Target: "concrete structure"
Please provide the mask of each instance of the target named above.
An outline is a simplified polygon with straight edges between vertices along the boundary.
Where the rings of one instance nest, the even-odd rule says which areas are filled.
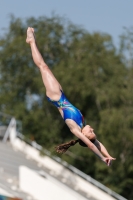
[[[38,199],[39,200],[45,200],[43,199],[52,200],[56,199],[59,200],[81,200],[86,200],[88,199],[84,197],[77,192],[76,192],[72,189],[59,181],[46,173],[43,173],[43,176],[39,176],[36,172],[24,166],[22,166],[20,167],[19,186],[21,190],[34,196],[34,198]]]
[[[81,172],[79,173],[83,176],[82,177],[78,175],[79,170],[75,168],[72,166],[67,166],[67,163],[64,162],[64,165],[58,162],[46,155],[42,157],[40,154],[39,150],[38,150],[31,146],[25,143],[25,142],[18,138],[16,138],[12,144],[13,148],[16,150],[22,151],[28,159],[30,159],[35,160],[38,164],[38,166],[42,167],[44,171],[64,184],[75,191],[80,194],[84,197],[90,200],[113,200],[117,199],[125,200],[125,199],[117,194],[112,191],[93,179],[85,174]],[[114,194],[115,197],[112,196],[111,195],[111,191],[113,195]],[[98,186],[102,188],[103,186],[103,190],[99,188],[98,187]],[[104,191],[104,187],[106,188],[106,192]],[[92,182],[92,179],[95,183],[90,183]],[[35,146],[38,144],[34,145]]]

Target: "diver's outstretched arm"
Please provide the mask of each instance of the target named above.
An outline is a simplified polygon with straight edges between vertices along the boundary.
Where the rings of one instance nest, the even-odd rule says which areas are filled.
[[[97,147],[86,137],[82,134],[83,133],[78,130],[78,129],[74,128],[76,129],[71,130],[71,132],[86,144],[91,151],[93,151],[93,153],[94,153],[105,163],[106,163],[107,166],[110,166],[111,162],[112,159],[108,157],[104,157]]]
[[[94,143],[94,144],[99,150],[106,158],[110,158],[111,160],[115,160],[115,158],[111,157],[104,145],[96,139]]]
[[[93,151],[93,153],[95,153],[105,164],[106,162],[106,165],[110,166],[110,160],[111,162],[110,158],[104,157],[97,147],[85,136],[83,134],[81,131],[81,130],[77,124],[72,120],[71,119],[67,119],[66,122],[66,123],[70,129],[71,132],[78,138],[84,142],[91,151]]]

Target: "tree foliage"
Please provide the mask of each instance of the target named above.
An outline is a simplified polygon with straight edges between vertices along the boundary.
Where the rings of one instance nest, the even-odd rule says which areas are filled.
[[[37,19],[32,17],[24,21],[18,18],[12,16],[8,30],[0,39],[0,111],[15,116],[17,119],[22,121],[23,127],[22,132],[31,139],[35,140],[40,144],[54,153],[54,146],[73,138],[74,137],[70,132],[58,113],[57,109],[55,108],[46,101],[45,89],[42,82],[39,70],[33,63],[29,46],[25,43],[27,26],[35,27],[37,43],[40,51],[44,59],[51,69],[61,84],[65,93],[68,98],[75,106],[79,108],[86,118],[86,123],[91,125],[94,128],[98,138],[107,148],[110,154],[118,159],[113,163],[111,168],[108,168],[102,163],[88,150],[77,145],[70,149],[67,154],[60,156],[65,160],[122,195],[129,199],[133,198],[132,188],[133,182],[133,159],[132,155],[133,149],[133,90],[133,72],[131,48],[133,43],[132,36],[132,32],[125,32],[121,37],[121,44],[119,54],[113,43],[111,36],[107,34],[96,33],[90,34],[85,30],[58,16],[52,16],[51,18],[41,17]],[[128,46],[130,37],[130,49]]]

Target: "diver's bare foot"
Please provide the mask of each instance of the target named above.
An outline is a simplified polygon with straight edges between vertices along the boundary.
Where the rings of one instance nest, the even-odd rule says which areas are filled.
[[[26,41],[29,45],[30,44],[35,42],[34,32],[34,29],[30,27],[28,27],[27,32],[27,36]]]

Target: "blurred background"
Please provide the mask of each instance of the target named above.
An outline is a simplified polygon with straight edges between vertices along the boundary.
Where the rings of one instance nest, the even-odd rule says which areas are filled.
[[[132,20],[133,16],[133,2],[127,2],[123,0],[116,2],[108,2],[104,0],[98,1],[87,1],[76,0],[64,2],[60,0],[39,1],[34,1],[30,0],[26,2],[13,0],[9,1],[5,0],[4,2],[0,2],[0,11],[1,15],[0,20],[0,136],[1,140],[0,145],[0,188],[1,199],[11,199],[15,198],[24,199],[48,200],[55,199],[67,199],[112,200],[116,199],[123,200],[127,199],[132,200],[133,198],[133,127],[133,24]],[[87,149],[77,145],[71,148],[65,154],[60,155],[55,152],[55,146],[75,138],[71,133],[60,116],[56,108],[47,102],[45,92],[40,73],[32,60],[30,48],[25,42],[27,26],[34,27],[38,46],[41,53],[44,59],[62,86],[64,91],[70,102],[80,109],[86,119],[86,123],[93,127],[98,138],[107,148],[110,154],[116,159],[109,168]]]

